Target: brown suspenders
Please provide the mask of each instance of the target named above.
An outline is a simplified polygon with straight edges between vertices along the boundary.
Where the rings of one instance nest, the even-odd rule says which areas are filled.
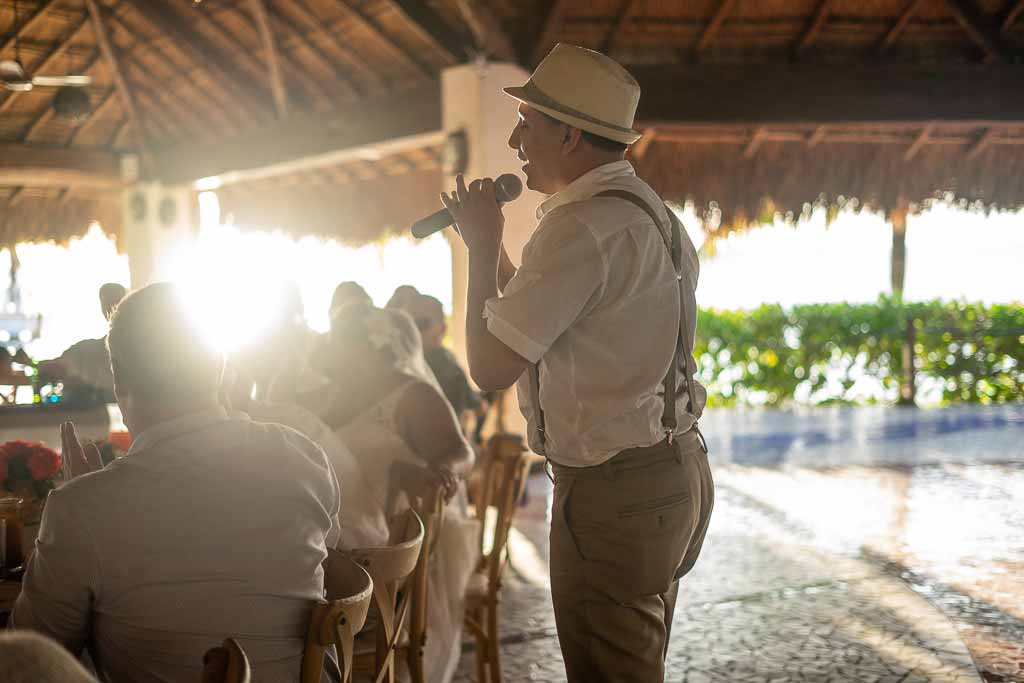
[[[680,314],[680,321],[675,354],[663,382],[664,409],[661,421],[667,438],[671,442],[677,423],[675,406],[676,400],[676,377],[679,355],[683,354],[690,412],[695,410],[696,402],[693,377],[696,367],[687,333],[687,317],[683,299],[681,226],[679,221],[672,210],[666,207],[671,223],[671,242],[661,236],[670,253],[679,290]],[[542,447],[545,443],[545,420],[539,397],[539,362],[528,369],[528,380],[530,399],[534,414],[534,421]],[[656,229],[661,233],[659,220],[651,207],[638,196],[630,192],[619,190],[608,190],[594,196],[599,197],[613,197],[631,202],[650,216]]]

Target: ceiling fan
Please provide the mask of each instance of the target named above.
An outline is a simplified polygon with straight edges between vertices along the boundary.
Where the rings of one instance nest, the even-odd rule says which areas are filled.
[[[36,86],[45,87],[80,87],[90,85],[92,78],[86,75],[40,76],[28,77],[19,59],[0,61],[0,81],[7,90],[18,92],[29,92]]]
[[[18,14],[18,2],[15,0],[14,6],[15,20],[15,60],[0,60],[0,81],[7,90],[18,92],[29,92],[36,86],[45,87],[80,87],[90,85],[91,77],[83,75],[47,76],[29,76],[23,66],[20,53],[20,24]]]

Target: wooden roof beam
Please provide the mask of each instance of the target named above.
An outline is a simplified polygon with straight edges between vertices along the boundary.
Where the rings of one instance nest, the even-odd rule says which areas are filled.
[[[986,61],[995,62],[1003,62],[1008,61],[1008,52],[997,29],[988,22],[978,9],[973,0],[945,0],[945,4],[963,30],[970,38],[986,55]]]
[[[133,94],[125,80],[120,61],[110,40],[102,12],[96,0],[85,0],[93,26],[93,30],[100,52],[111,71],[112,78],[123,108],[127,115],[135,131],[140,149],[140,158],[147,171],[152,171],[152,161],[148,149],[148,142]]]
[[[750,69],[748,65],[635,65],[630,69],[643,91],[637,114],[637,125],[662,127],[674,124],[743,125],[751,126],[779,124],[831,125],[878,122],[915,124],[922,125],[932,122],[1024,122],[1024,65],[959,65],[938,70],[928,66],[855,64],[836,70],[833,66],[809,61]],[[678,92],[702,93],[700,97],[680,98]]]
[[[630,151],[633,157],[637,159],[642,159],[646,154],[657,137],[659,132],[657,128],[652,127],[647,129],[643,130],[643,134],[639,141],[630,147]]]
[[[762,126],[757,128],[743,152],[744,159],[751,159],[755,156],[757,151],[766,140],[768,136],[768,132],[766,127]]]
[[[66,143],[67,148],[73,146],[85,131],[91,129],[101,118],[117,101],[117,92],[116,88],[112,88],[103,96],[100,102],[93,110],[88,118],[76,127],[69,137]]]
[[[472,33],[478,50],[498,60],[515,63],[519,60],[515,48],[494,13],[479,0],[455,0],[456,7]]]
[[[990,146],[998,135],[998,131],[994,128],[989,128],[984,131],[980,137],[970,145],[965,155],[966,161],[973,161]]]
[[[876,47],[876,52],[880,54],[884,52],[894,44],[906,29],[913,17],[925,0],[910,0],[904,8],[896,21]]]
[[[721,0],[714,14],[698,40],[694,48],[694,54],[698,56],[708,48],[721,29],[736,4],[737,0]]]
[[[159,0],[121,0],[132,7],[157,31],[165,34],[181,48],[192,53],[214,80],[220,81],[219,86],[230,91],[247,106],[258,112],[266,110],[265,97],[249,76],[235,65],[235,61],[232,56],[199,39],[193,26],[186,24],[178,15]]]
[[[1017,0],[1009,5],[1004,14],[1000,23],[999,21],[1001,33],[1008,33],[1024,12],[1024,0]]]
[[[325,27],[316,14],[303,3],[295,1],[289,6],[298,13],[307,30],[311,31],[310,35],[324,38],[348,60],[368,75],[379,85],[384,85],[385,81],[368,63],[349,46],[344,45],[338,36]],[[291,19],[278,9],[271,9],[278,22],[287,26],[294,39],[307,47],[327,66],[335,78],[345,83],[346,88],[353,94],[362,95],[364,90],[348,73],[348,69],[316,45],[293,24]]]
[[[444,54],[449,61],[457,64],[465,61],[468,55],[466,49],[468,41],[449,27],[424,0],[388,0],[389,4],[399,12],[416,32],[433,44],[437,50]]]
[[[544,58],[552,47],[564,21],[566,10],[569,4],[569,0],[555,0],[550,6],[539,33],[539,37],[532,51],[532,64],[536,65]]]
[[[794,56],[799,56],[809,48],[818,37],[824,28],[828,20],[834,1],[835,0],[821,0],[817,8],[814,16],[803,32],[793,50]]]
[[[371,34],[392,57],[407,64],[422,75],[433,77],[435,71],[429,64],[416,55],[400,46],[393,38],[385,33],[381,27],[361,10],[350,6],[343,0],[336,0],[335,4],[346,20],[353,22],[361,29]],[[328,31],[333,31],[334,25],[326,27]]]
[[[84,150],[45,146],[0,144],[0,185],[9,185],[39,187],[59,187],[72,186],[99,189],[120,189],[122,184],[119,155],[99,150]]]
[[[599,50],[606,54],[610,53],[621,38],[625,28],[629,24],[633,17],[641,0],[620,0],[619,6],[615,14],[608,32],[600,45]]]
[[[932,123],[924,127],[914,141],[906,151],[903,158],[904,162],[908,162],[912,160],[924,146],[928,143],[935,126]]]
[[[268,80],[279,119],[287,119],[289,106],[287,91],[285,87],[277,45],[272,32],[263,0],[249,0],[249,6],[257,27],[265,61],[267,66]]]
[[[43,17],[48,10],[59,2],[59,0],[47,0],[32,13],[33,14],[23,21],[20,26],[15,27],[14,33],[7,39],[0,44],[0,54],[4,53],[7,49],[11,47]]]
[[[168,184],[191,182],[202,178],[246,173],[251,176],[261,169],[287,167],[293,170],[303,167],[322,166],[352,150],[373,147],[391,150],[405,141],[414,140],[420,145],[424,135],[432,141],[441,129],[440,90],[435,81],[416,89],[374,98],[368,98],[328,113],[295,113],[289,121],[277,123],[213,144],[208,143],[167,146],[157,151],[158,168],[157,175]]]

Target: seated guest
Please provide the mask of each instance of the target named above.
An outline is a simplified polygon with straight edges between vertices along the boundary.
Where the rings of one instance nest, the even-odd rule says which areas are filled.
[[[29,631],[17,631],[6,633],[0,633],[0,681],[7,683],[96,683],[96,679],[62,647],[50,639]]]
[[[65,399],[82,398],[84,394],[94,395],[101,401],[108,403],[114,401],[113,381],[105,337],[103,338],[82,340],[69,347],[59,358],[40,363],[40,371],[44,378],[63,381],[65,385]],[[117,305],[126,296],[126,290],[122,285],[115,283],[106,283],[98,290],[103,317],[109,321]]]
[[[402,285],[396,288],[388,302],[386,303],[385,308],[390,309],[404,310],[408,312],[408,307],[420,294],[416,288],[410,285]]]
[[[470,575],[478,559],[477,541],[479,529],[465,511],[464,487],[461,482],[472,466],[473,456],[454,415],[423,359],[420,337],[410,317],[399,311],[378,309],[367,305],[348,306],[332,321],[328,375],[334,381],[322,413],[327,424],[337,430],[337,434],[353,454],[376,505],[363,515],[377,514],[386,507],[391,464],[398,461],[422,464],[445,485],[452,499],[446,508],[444,522],[429,572],[427,639],[425,656],[427,680],[433,683],[448,682],[459,660],[463,610],[462,598]],[[344,464],[336,464],[337,475],[342,481],[351,475]]]
[[[452,353],[442,345],[447,328],[442,303],[432,296],[420,295],[410,303],[408,310],[421,334],[425,358],[446,397],[461,421],[467,411],[479,412],[482,407],[480,398],[470,385],[466,374]]]
[[[333,523],[339,511],[339,487],[323,451],[300,433],[282,426],[252,422],[245,414],[229,414],[219,401],[222,356],[207,345],[173,286],[160,282],[133,293],[120,304],[112,319],[108,340],[117,398],[125,423],[135,438],[126,456],[95,472],[95,456],[88,460],[70,424],[65,426],[63,454],[74,479],[50,493],[39,533],[12,616],[14,627],[34,629],[57,640],[77,656],[87,645],[102,680],[113,682],[199,681],[204,651],[227,636],[237,637],[252,662],[255,680],[273,683],[298,679],[311,601],[323,597],[322,562],[337,533]]]
[[[350,304],[357,303],[372,305],[372,301],[370,297],[363,287],[357,283],[352,281],[347,281],[339,284],[334,291],[330,304],[328,320],[333,319],[340,310]]]
[[[337,545],[344,548],[357,548],[379,545],[387,541],[388,530],[383,509],[378,506],[352,453],[335,433],[313,412],[293,402],[273,402],[252,399],[253,381],[238,363],[232,362],[225,371],[225,407],[245,413],[254,421],[280,424],[298,431],[323,449],[335,471],[345,472],[345,477],[338,480],[343,504],[338,520],[339,534]]]

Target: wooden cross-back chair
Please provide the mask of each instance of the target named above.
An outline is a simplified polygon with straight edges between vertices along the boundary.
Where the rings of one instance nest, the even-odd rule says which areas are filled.
[[[227,638],[221,645],[210,649],[204,654],[201,683],[251,683],[251,671],[248,659],[239,643],[233,638]]]
[[[323,563],[325,592],[328,600],[315,603],[311,612],[301,670],[301,683],[320,683],[327,648],[333,644],[341,660],[342,683],[349,683],[353,672],[354,644],[355,636],[364,625],[374,588],[373,580],[365,569],[339,551],[328,548],[328,557]]]
[[[484,448],[481,460],[481,480],[474,503],[476,514],[481,523],[480,547],[482,555],[480,564],[467,588],[465,606],[465,622],[467,630],[474,635],[476,643],[476,667],[478,683],[500,683],[502,679],[499,650],[498,611],[503,574],[508,560],[507,543],[515,513],[523,494],[531,465],[544,460],[526,450],[520,437],[506,434],[498,434],[491,437]],[[495,521],[492,541],[487,543],[488,511],[493,508]]]
[[[425,526],[416,511],[411,508],[391,519],[389,545],[353,550],[346,554],[370,573],[374,583],[374,600],[378,620],[373,637],[361,637],[356,640],[354,665],[356,670],[370,673],[376,683],[395,680],[396,658],[407,651],[409,642],[405,628],[415,607],[412,586],[426,539]]]
[[[445,498],[443,484],[422,465],[404,462],[395,462],[390,469],[386,513],[390,519],[406,505],[417,513],[423,522],[424,530],[423,546],[413,575],[408,586],[410,605],[408,640],[399,647],[400,653],[405,655],[412,683],[424,683],[424,661],[427,631],[429,563],[435,549],[444,518]]]

